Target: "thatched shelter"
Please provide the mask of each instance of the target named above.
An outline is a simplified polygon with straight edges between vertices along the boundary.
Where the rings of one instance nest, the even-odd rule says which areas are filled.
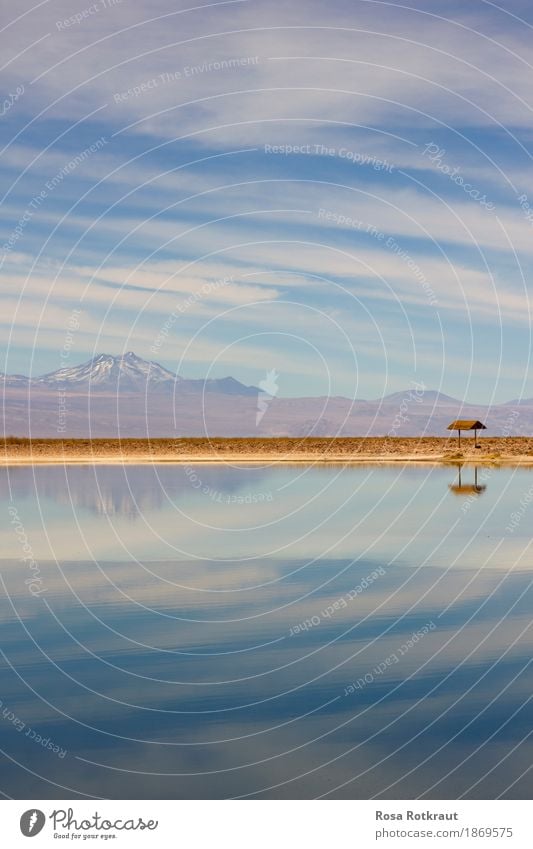
[[[477,438],[477,431],[480,430],[486,429],[486,426],[478,420],[455,420],[448,425],[447,430],[458,430],[458,440],[459,448],[461,445],[461,430],[474,430],[475,447],[478,447]]]

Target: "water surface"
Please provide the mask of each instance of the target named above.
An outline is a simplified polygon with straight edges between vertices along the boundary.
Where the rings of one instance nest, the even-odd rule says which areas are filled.
[[[0,565],[1,678],[0,745],[3,753],[1,791],[14,798],[317,798],[531,798],[532,603],[530,538],[533,473],[521,469],[461,469],[432,467],[279,467],[165,466],[81,466],[13,467],[0,471],[1,558]]]

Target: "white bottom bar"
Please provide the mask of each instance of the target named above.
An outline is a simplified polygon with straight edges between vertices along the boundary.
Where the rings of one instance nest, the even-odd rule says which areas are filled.
[[[532,805],[527,801],[439,801],[435,802],[403,801],[177,801],[173,800],[95,801],[9,801],[0,802],[1,844],[7,848],[33,845],[37,848],[69,844],[105,846],[186,847],[193,849],[211,849],[220,845],[238,849],[289,849],[293,846],[311,849],[339,844],[358,849],[372,846],[381,847],[480,847],[490,846],[503,849],[531,849],[532,839],[529,817]],[[35,844],[28,843],[34,836]]]

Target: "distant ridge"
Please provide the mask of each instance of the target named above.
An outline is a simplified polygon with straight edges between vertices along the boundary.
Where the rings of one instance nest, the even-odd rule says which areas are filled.
[[[401,403],[404,399],[415,398],[420,398],[420,402],[429,403],[461,405],[462,402],[457,399],[435,390],[419,390],[418,396],[416,387],[410,387],[410,388],[384,396],[380,399],[376,399],[375,403],[379,401],[383,403]]]
[[[340,396],[304,397],[270,397],[255,386],[247,386],[231,376],[208,379],[187,379],[173,373],[156,362],[147,361],[130,351],[122,355],[98,354],[82,364],[69,366],[32,378],[21,375],[0,375],[0,391],[2,395],[3,435],[46,437],[168,437],[325,436],[436,436],[445,434],[450,421],[461,417],[480,419],[488,425],[487,436],[526,436],[533,432],[533,399],[491,406],[466,404],[439,391],[412,386],[375,400],[351,399]]]
[[[216,379],[185,379],[173,373],[156,362],[144,360],[131,351],[121,355],[100,354],[77,366],[68,366],[32,379],[22,375],[1,375],[4,385],[8,387],[32,386],[79,390],[89,389],[93,390],[110,389],[114,391],[135,391],[158,387],[183,392],[216,392],[233,395],[257,395],[259,388],[244,385],[230,376]]]

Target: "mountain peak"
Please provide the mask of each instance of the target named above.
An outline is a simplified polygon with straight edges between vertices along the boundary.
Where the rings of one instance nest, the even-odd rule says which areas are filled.
[[[217,393],[225,395],[256,395],[259,390],[255,387],[244,385],[231,376],[222,378],[202,379],[184,379],[155,362],[142,359],[131,350],[123,354],[115,355],[106,353],[96,354],[89,360],[77,366],[67,366],[29,381],[33,385],[52,388],[71,389],[80,392],[93,390],[104,391],[144,392],[148,389],[161,389],[173,392],[177,385],[182,393]],[[15,386],[15,378],[5,377],[5,384]],[[21,378],[17,376],[19,383]]]
[[[133,352],[130,351],[123,354],[115,355],[107,353],[96,354],[91,358],[91,362],[106,361],[111,361],[116,362],[125,361],[138,362],[142,363],[149,362],[144,360]]]
[[[36,379],[37,384],[73,386],[86,387],[92,386],[104,388],[141,389],[146,383],[173,385],[179,378],[171,372],[157,363],[144,360],[131,351],[117,356],[105,353],[95,355],[88,361],[78,366],[68,366],[42,376]]]
[[[377,399],[373,403],[395,404],[400,403],[404,400],[415,400],[420,404],[443,405],[468,406],[459,400],[436,390],[421,389],[411,386],[402,391],[395,392]]]

